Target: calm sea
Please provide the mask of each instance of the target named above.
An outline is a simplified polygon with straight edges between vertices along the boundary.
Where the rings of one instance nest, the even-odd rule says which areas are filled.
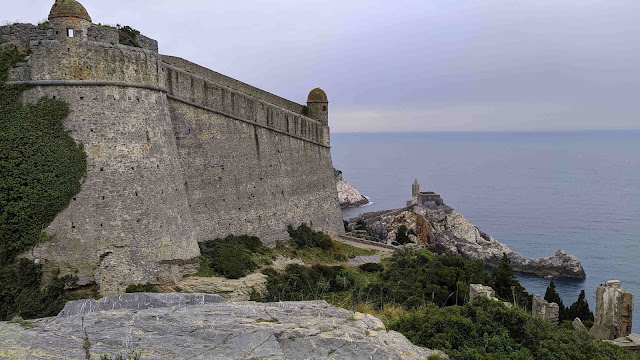
[[[332,133],[332,153],[334,166],[343,171],[346,180],[372,200],[373,204],[365,207],[345,210],[342,216],[349,218],[361,212],[402,207],[410,197],[412,181],[417,178],[423,189],[441,194],[445,202],[456,209],[479,228],[527,257],[550,256],[560,248],[580,258],[587,274],[586,281],[556,280],[558,290],[566,306],[575,301],[581,289],[585,289],[592,311],[595,304],[595,288],[609,279],[621,279],[623,287],[640,298],[640,131],[586,131],[571,132],[375,133]],[[549,280],[520,275],[520,280],[529,292],[544,295]],[[636,316],[633,332],[640,332],[640,316]]]

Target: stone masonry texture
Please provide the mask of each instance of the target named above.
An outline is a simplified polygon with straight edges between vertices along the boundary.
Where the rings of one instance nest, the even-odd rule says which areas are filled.
[[[101,295],[119,294],[130,284],[152,283],[156,284],[177,283],[183,275],[196,271],[199,252],[197,242],[235,234],[257,235],[267,244],[286,237],[286,226],[305,222],[324,232],[342,234],[343,229],[328,139],[329,127],[302,114],[302,106],[247,85],[230,88],[234,80],[178,58],[172,58],[172,65],[163,62],[154,40],[145,37],[141,48],[113,44],[116,35],[87,22],[79,24],[76,18],[58,18],[49,28],[23,24],[0,27],[0,41],[28,47],[28,61],[9,72],[8,82],[32,85],[23,95],[25,102],[33,102],[46,95],[68,102],[71,113],[63,123],[74,138],[83,144],[87,154],[88,172],[81,191],[45,231],[55,238],[22,255],[42,261],[47,272],[59,267],[61,274],[77,275],[79,285],[96,284]],[[74,25],[83,27],[82,37],[67,40],[59,35]]]

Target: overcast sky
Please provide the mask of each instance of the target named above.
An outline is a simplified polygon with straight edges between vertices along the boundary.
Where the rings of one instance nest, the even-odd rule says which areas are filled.
[[[83,0],[95,23],[129,25],[158,40],[161,53],[179,56],[302,104],[311,88],[319,86],[327,92],[330,102],[330,125],[333,131],[530,130],[607,129],[640,129],[640,0],[467,0],[234,0],[230,1],[180,0]],[[46,18],[54,0],[2,0],[1,20],[35,23]]]

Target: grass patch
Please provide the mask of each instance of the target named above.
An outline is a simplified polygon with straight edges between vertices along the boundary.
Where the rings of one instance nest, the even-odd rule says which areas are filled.
[[[312,264],[339,264],[347,262],[351,258],[358,256],[366,256],[375,255],[378,251],[374,249],[363,249],[341,242],[332,240],[332,245],[327,251],[320,248],[311,248],[307,247],[301,248],[296,247],[295,241],[286,243],[279,242],[274,251],[275,255],[280,255],[284,257],[300,259],[305,263]]]
[[[15,323],[20,325],[23,327],[28,328],[32,328],[37,327],[37,324],[25,320],[20,316],[15,316],[7,323]]]

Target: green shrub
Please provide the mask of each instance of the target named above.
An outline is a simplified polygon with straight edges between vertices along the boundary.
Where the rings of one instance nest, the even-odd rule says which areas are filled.
[[[384,267],[381,264],[375,263],[366,263],[359,266],[359,268],[363,271],[372,273],[384,271]]]
[[[491,280],[482,263],[470,261],[454,255],[436,255],[425,250],[419,250],[394,255],[390,260],[389,267],[381,273],[380,280],[357,290],[354,296],[356,302],[369,302],[379,309],[386,303],[392,303],[401,305],[407,309],[416,308],[428,303],[434,303],[440,306],[458,304],[462,304],[468,299],[469,289],[469,284],[475,283],[491,285]]]
[[[405,225],[401,225],[397,230],[396,235],[396,242],[401,245],[404,245],[409,243],[413,243],[413,242],[409,237],[407,233],[408,229]]]
[[[283,273],[279,273],[273,269],[266,269],[262,272],[268,276],[267,281],[267,293],[264,300],[271,302],[276,301],[298,301],[322,299],[326,294],[340,292],[352,288],[354,284],[354,276],[351,271],[341,266],[333,266],[315,265],[311,267],[307,267],[296,264],[289,264]]]
[[[388,327],[404,334],[415,344],[444,351],[454,359],[564,359],[568,360],[613,359],[636,359],[639,358],[618,347],[605,343],[597,342],[587,335],[549,323],[533,317],[518,307],[508,308],[501,303],[478,297],[474,302],[461,306],[453,306],[442,308],[430,304],[410,313],[404,314],[389,323]]]
[[[585,298],[585,291],[582,289],[576,302],[569,306],[565,311],[565,319],[571,321],[579,317],[586,327],[588,323],[592,325],[594,319],[594,315],[589,308],[588,302]]]
[[[290,236],[298,248],[302,249],[305,248],[313,248],[317,247],[327,251],[333,247],[333,243],[329,235],[321,232],[316,232],[304,223],[303,223],[295,230],[292,225],[287,226],[287,230]]]
[[[54,272],[54,278],[44,287],[42,283],[42,267],[26,259],[20,259],[10,264],[4,265],[0,264],[0,320],[8,320],[16,316],[28,319],[56,316],[70,298],[64,290],[74,284],[76,279],[70,276],[59,278]]]
[[[561,322],[565,320],[569,320],[566,315],[566,309],[562,300],[560,296],[555,289],[555,284],[553,279],[551,279],[550,283],[545,292],[544,300],[551,303],[551,302],[556,303],[559,307],[559,321]]]
[[[123,26],[117,25],[116,27],[119,33],[119,44],[123,45],[136,47],[140,47],[139,43],[137,42],[137,38],[140,33],[139,31],[128,26]]]
[[[514,272],[509,257],[503,253],[499,266],[493,269],[491,276],[492,283],[491,285],[495,291],[498,297],[511,303],[514,303],[523,308],[530,310],[532,302],[532,295],[528,294],[515,277]]]
[[[345,232],[347,232],[347,233],[351,231],[351,229],[349,225],[349,222],[345,220],[343,220],[343,224]]]
[[[130,285],[126,288],[125,292],[128,293],[147,293],[156,292],[154,289],[155,285],[148,283],[146,284],[142,284]]]
[[[201,268],[198,275],[207,276],[219,275],[231,279],[237,279],[245,276],[257,269],[258,265],[254,259],[254,255],[268,253],[269,249],[264,246],[257,237],[245,235],[238,236],[230,235],[222,239],[218,239],[206,241],[199,244],[201,252]]]

